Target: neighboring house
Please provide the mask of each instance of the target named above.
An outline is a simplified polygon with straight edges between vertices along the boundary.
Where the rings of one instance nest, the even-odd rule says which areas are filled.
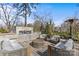
[[[68,22],[63,22],[65,23],[61,24],[61,31],[64,32],[69,32],[70,28],[70,23]],[[78,28],[79,30],[79,20],[77,19],[72,19],[74,20],[72,26],[72,32],[79,31]]]

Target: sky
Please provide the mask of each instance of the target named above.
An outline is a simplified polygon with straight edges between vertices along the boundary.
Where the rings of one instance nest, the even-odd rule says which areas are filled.
[[[68,18],[74,17],[76,15],[77,18],[79,14],[78,10],[79,10],[78,4],[74,3],[40,3],[40,5],[39,3],[35,12],[36,14],[40,15],[44,15],[49,14],[49,16],[51,16],[53,20],[53,21],[57,27],[58,26],[61,24]],[[32,20],[27,21],[30,22],[34,20]]]
[[[32,10],[32,12],[33,12],[31,16],[29,18],[28,16],[27,22],[29,23],[33,23],[34,21],[33,17],[33,13],[34,13],[38,15],[44,16],[45,15],[47,17],[46,15],[50,15],[48,16],[51,17],[53,22],[54,22],[55,26],[59,26],[60,25],[66,20],[68,19],[66,18],[74,17],[76,14],[76,18],[77,16],[79,19],[78,15],[79,17],[79,4],[75,3],[40,3],[39,5],[38,3],[36,10]],[[0,19],[0,25],[2,23]],[[24,21],[23,17],[21,20]],[[8,9],[8,11],[9,11],[9,10]],[[14,13],[14,12],[13,11],[13,13]]]

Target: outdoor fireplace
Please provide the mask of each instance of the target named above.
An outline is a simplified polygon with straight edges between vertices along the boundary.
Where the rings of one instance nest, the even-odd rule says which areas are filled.
[[[31,27],[16,27],[16,34],[32,34],[33,32],[33,28]]]
[[[19,34],[31,34],[31,31],[27,31],[23,30],[25,31],[19,31]]]

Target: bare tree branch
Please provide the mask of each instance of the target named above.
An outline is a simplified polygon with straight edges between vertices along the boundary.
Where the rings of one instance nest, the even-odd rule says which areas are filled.
[[[7,16],[6,17],[6,12],[7,6],[6,9],[4,7],[2,3],[1,6],[1,7],[3,11],[6,22],[8,23]]]
[[[13,10],[13,9],[10,8],[8,11],[8,6],[6,4],[6,6],[2,4],[1,5],[2,11],[1,9],[2,13],[2,15],[0,12],[1,16],[1,19],[7,27],[9,29],[13,28],[14,24],[15,24],[17,19],[16,18],[18,17],[19,13],[18,14],[17,10],[15,14],[12,14]]]

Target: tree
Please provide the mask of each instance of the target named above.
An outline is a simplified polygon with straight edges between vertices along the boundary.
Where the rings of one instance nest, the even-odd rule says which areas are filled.
[[[36,9],[36,4],[32,3],[17,3],[13,5],[16,9],[17,8],[21,16],[23,16],[25,19],[25,25],[24,26],[28,25],[27,24],[27,16],[29,15],[30,16],[32,12],[32,9]]]
[[[34,18],[35,22],[34,21],[35,26],[35,30],[37,27],[39,32],[40,31],[42,33],[44,33],[45,25],[45,20],[46,22],[45,18],[44,20],[45,16],[42,16],[34,14]],[[35,25],[35,23],[36,23],[36,24]]]
[[[34,16],[35,18],[34,19],[39,21],[40,22],[36,24],[34,24],[38,27],[39,27],[41,33],[45,34],[45,33],[49,35],[51,35],[52,31],[53,33],[54,27],[54,23],[52,23],[52,19],[51,16],[48,15],[50,14],[42,16],[38,15],[35,14]],[[37,26],[37,24],[41,25],[39,26]],[[35,26],[35,28],[36,28],[36,27]]]
[[[35,20],[34,24],[33,25],[34,31],[36,32],[40,32],[41,27],[41,23],[40,20]]]
[[[1,9],[0,10],[0,18],[7,27],[7,31],[10,32],[14,26],[16,22],[18,14],[17,10],[16,12],[15,10],[16,9],[14,9],[8,4],[0,4]]]
[[[45,30],[45,33],[48,34],[49,38],[52,34],[52,27],[53,29],[52,24],[51,22],[53,21],[49,20],[51,21],[47,22]]]

